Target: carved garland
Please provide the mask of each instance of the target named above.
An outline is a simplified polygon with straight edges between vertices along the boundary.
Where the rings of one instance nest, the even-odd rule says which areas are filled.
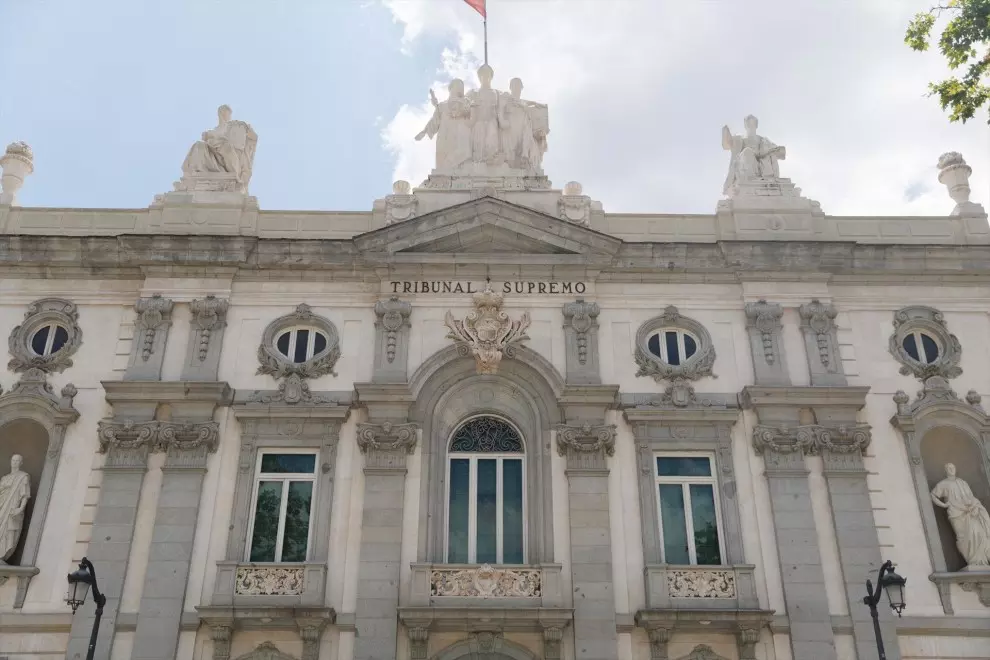
[[[572,303],[564,304],[563,313],[565,320],[565,325],[569,324],[574,330],[576,335],[578,360],[581,365],[586,364],[588,352],[589,331],[597,325],[597,318],[600,313],[600,307],[595,303],[587,303],[581,298]]]
[[[697,380],[705,376],[715,377],[712,370],[716,355],[711,336],[701,323],[681,315],[676,307],[668,306],[661,315],[646,322],[638,330],[636,340],[635,361],[639,368],[637,376],[649,376],[659,383],[664,380],[678,382]],[[679,328],[690,332],[698,338],[699,344],[695,353],[678,365],[669,365],[651,352],[648,347],[649,338],[656,332],[665,328]]]
[[[43,298],[30,304],[25,314],[24,321],[11,332],[8,343],[12,358],[8,364],[8,369],[14,372],[23,372],[33,368],[45,373],[60,372],[72,366],[71,356],[78,350],[82,342],[82,331],[78,323],[78,311],[76,305],[69,301],[59,298]],[[48,355],[38,355],[31,347],[32,339],[37,331],[49,324],[54,324],[64,329],[68,336],[60,349]]]
[[[140,298],[135,304],[135,310],[138,315],[135,325],[135,334],[134,341],[139,342],[140,351],[139,355],[143,361],[148,361],[154,351],[154,340],[158,328],[170,325],[172,312],[174,304],[172,300],[163,298],[161,294],[155,294],[149,298]]]
[[[799,306],[799,313],[803,326],[814,332],[820,360],[823,366],[829,367],[830,361],[830,336],[838,313],[834,305],[822,303],[817,299],[813,299],[810,303]]]
[[[774,364],[776,356],[773,339],[774,333],[781,328],[782,307],[778,304],[772,304],[763,299],[756,303],[747,303],[744,310],[747,318],[748,325],[757,329],[760,333],[766,364]]]
[[[336,327],[327,319],[314,314],[309,306],[304,303],[299,305],[293,313],[278,318],[268,325],[263,334],[261,343],[258,350],[258,359],[260,363],[257,374],[270,374],[277,379],[294,375],[300,378],[314,378],[328,374],[337,375],[333,370],[341,354],[339,336]],[[326,335],[327,345],[323,350],[302,363],[293,363],[275,349],[275,340],[281,332],[295,325],[311,326]]]
[[[960,376],[962,369],[958,366],[961,356],[961,345],[957,338],[949,332],[943,314],[934,308],[923,306],[910,306],[897,311],[893,320],[894,332],[889,339],[889,351],[902,365],[900,371],[902,375],[913,375],[922,381],[935,376],[950,379]],[[913,331],[922,331],[932,336],[939,345],[939,356],[931,363],[923,363],[911,357],[903,347],[904,338]]]
[[[542,596],[541,571],[537,569],[502,569],[493,567],[486,563],[477,568],[433,569],[430,577],[431,597],[517,598],[538,598]]]
[[[666,574],[668,593],[673,598],[730,599],[736,597],[735,574],[728,570],[671,570]]]
[[[385,333],[386,341],[386,361],[391,364],[395,358],[398,332],[405,326],[409,325],[409,318],[412,309],[410,303],[399,300],[398,296],[392,296],[386,301],[378,301],[375,305],[374,310],[380,324]]]
[[[226,325],[226,316],[229,306],[229,301],[225,299],[218,299],[213,295],[209,295],[202,299],[193,300],[190,304],[192,316],[191,326],[197,332],[195,357],[201,362],[205,362],[209,349],[210,339],[213,332],[223,329]]]

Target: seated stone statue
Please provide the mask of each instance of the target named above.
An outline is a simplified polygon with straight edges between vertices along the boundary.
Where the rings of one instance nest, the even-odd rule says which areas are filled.
[[[13,554],[18,544],[23,525],[25,509],[31,494],[30,487],[30,478],[28,474],[20,469],[22,462],[22,457],[16,454],[11,457],[11,472],[0,479],[0,565],[5,564],[7,559]]]
[[[730,195],[735,187],[741,183],[755,179],[780,179],[778,160],[786,159],[786,151],[784,147],[776,145],[764,137],[757,135],[758,119],[752,114],[743,119],[746,131],[745,136],[732,135],[728,126],[724,126],[722,132],[722,147],[731,152],[729,169],[723,189],[723,194]]]
[[[967,482],[956,476],[956,468],[952,463],[945,464],[946,477],[935,486],[931,492],[932,502],[946,511],[956,538],[957,547],[967,563],[967,567],[976,567],[985,568],[990,567],[990,515],[985,507],[974,495]]]
[[[257,135],[248,123],[238,120],[231,120],[232,109],[225,104],[218,108],[218,126],[203,133],[202,140],[197,142],[191,147],[182,167],[184,179],[192,175],[203,180],[202,173],[222,173],[234,175],[234,185],[226,185],[220,181],[212,188],[217,190],[246,193],[253,167],[253,162],[257,141]]]

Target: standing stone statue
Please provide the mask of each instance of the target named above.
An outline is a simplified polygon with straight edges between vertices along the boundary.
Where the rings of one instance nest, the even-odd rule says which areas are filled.
[[[974,495],[968,484],[963,479],[956,477],[956,468],[951,462],[945,465],[946,477],[935,486],[931,492],[932,501],[938,506],[945,509],[956,537],[957,547],[967,563],[967,567],[990,567],[990,515],[985,507]]]
[[[471,141],[472,159],[475,163],[494,165],[504,162],[504,155],[501,150],[499,106],[499,92],[490,87],[495,71],[485,63],[477,70],[481,87],[469,94],[472,110],[472,137]]]
[[[500,116],[502,131],[502,149],[507,164],[512,168],[528,170],[541,170],[543,154],[547,151],[546,136],[546,105],[523,100],[521,94],[523,87],[521,79],[513,78],[510,82],[510,94],[500,94]]]
[[[30,487],[30,478],[28,474],[20,469],[23,460],[21,455],[16,454],[11,457],[11,472],[0,479],[0,564],[6,564],[6,560],[11,556],[17,547],[22,529],[25,509],[31,494]]]
[[[195,143],[191,148],[182,166],[184,178],[205,173],[222,173],[234,175],[236,183],[232,191],[246,193],[248,184],[252,174],[253,164],[257,142],[257,135],[251,126],[243,121],[231,119],[232,111],[228,105],[221,105],[218,109],[218,125],[202,134],[202,140]]]
[[[430,90],[431,102],[436,110],[424,129],[414,137],[417,141],[426,136],[432,138],[436,137],[436,170],[446,172],[452,172],[465,163],[471,161],[471,102],[464,96],[464,82],[460,79],[453,79],[448,86],[448,99],[443,102],[438,102],[432,90]]]
[[[755,179],[780,179],[778,160],[786,159],[786,151],[784,147],[776,145],[764,137],[757,135],[758,119],[750,114],[744,120],[746,136],[732,135],[728,125],[722,128],[722,148],[731,152],[729,169],[723,189],[724,194],[729,195],[738,184]]]

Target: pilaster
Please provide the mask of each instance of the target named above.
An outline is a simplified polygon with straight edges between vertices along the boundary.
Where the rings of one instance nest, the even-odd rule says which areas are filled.
[[[162,297],[159,293],[151,297],[138,299],[134,308],[137,314],[134,326],[134,333],[129,363],[123,380],[152,381],[160,380],[167,339],[171,324],[171,316],[173,308],[173,301]]]
[[[176,654],[188,576],[208,456],[217,450],[220,426],[215,421],[175,423],[160,422],[156,449],[166,453],[161,489],[156,509],[155,520],[131,657],[135,660],[171,660]]]
[[[401,300],[396,296],[392,296],[387,300],[380,300],[373,306],[376,315],[375,330],[375,356],[373,380],[377,383],[405,383],[407,379],[408,351],[410,325],[409,320],[412,309],[410,303]]]
[[[365,481],[355,626],[354,660],[376,660],[396,657],[397,607],[399,600],[400,568],[406,463],[408,455],[415,450],[419,429],[416,424],[386,422],[357,424],[357,444],[365,457]]]
[[[617,658],[617,647],[609,501],[607,457],[614,455],[616,427],[602,423],[594,424],[587,422],[578,425],[566,424],[556,426],[557,452],[567,460],[568,497],[570,510],[571,565],[574,607],[575,658],[591,660],[605,660]]]
[[[747,331],[749,335],[755,375],[755,382],[760,385],[789,385],[790,381],[782,339],[782,328],[781,319],[784,311],[779,304],[773,304],[761,299],[757,303],[746,303],[745,310]]]
[[[209,295],[202,299],[193,300],[190,304],[191,317],[191,330],[188,340],[186,353],[181,376],[183,381],[216,381],[225,328],[229,301]]]
[[[96,657],[110,658],[123,586],[125,582],[139,501],[149,452],[158,440],[158,424],[154,422],[140,422],[103,420],[98,425],[99,452],[106,454],[99,499],[94,516],[90,542],[86,554],[99,559],[98,571],[101,589],[106,598],[101,626],[109,632],[99,637],[96,648]],[[95,611],[90,600],[73,616],[66,654],[67,658],[86,657]]]
[[[598,318],[601,308],[595,303],[580,298],[575,301],[564,305],[563,309],[566,358],[566,383],[571,384],[601,384],[599,363]]]
[[[806,353],[812,386],[844,386],[848,383],[843,370],[835,322],[837,311],[834,305],[814,299],[809,303],[800,306],[801,329],[805,339]]]

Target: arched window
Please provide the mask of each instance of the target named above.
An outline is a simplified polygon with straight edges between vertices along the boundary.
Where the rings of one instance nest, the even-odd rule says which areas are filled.
[[[447,539],[447,563],[523,564],[525,560],[525,507],[524,450],[522,438],[515,428],[498,417],[484,416],[471,419],[457,428],[450,440],[448,456]]]

